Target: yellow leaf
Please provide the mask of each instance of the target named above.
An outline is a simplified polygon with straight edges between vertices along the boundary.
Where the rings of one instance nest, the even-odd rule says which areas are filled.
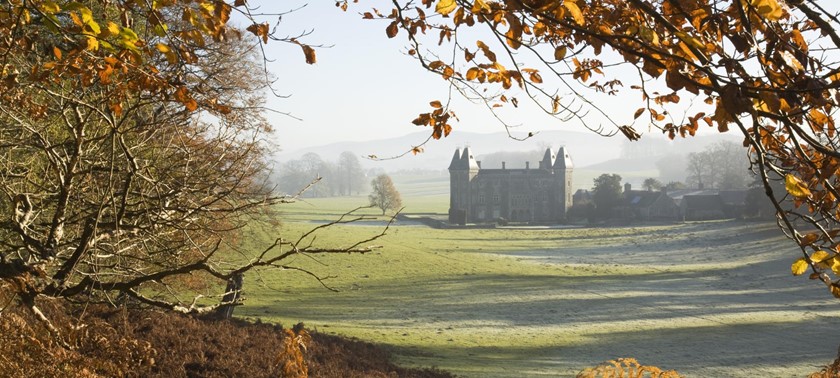
[[[583,25],[585,21],[582,13],[579,7],[574,3],[567,0],[563,2],[563,6],[570,12],[575,22],[579,25]]]
[[[811,192],[807,187],[800,179],[795,176],[791,174],[787,174],[785,178],[785,187],[788,192],[793,196],[797,198],[807,198],[811,196]]]
[[[437,4],[435,10],[440,14],[445,16],[454,11],[457,5],[455,0],[440,0]]]
[[[483,10],[484,10],[488,11],[492,9],[487,5],[485,1],[481,0],[475,0],[475,1],[471,10],[471,12],[476,13],[477,13]]]
[[[810,257],[811,261],[816,264],[816,263],[820,263],[829,258],[830,254],[827,252],[823,250],[818,250],[813,253]]]
[[[47,14],[54,14],[60,12],[60,8],[55,2],[51,1],[44,1],[41,5],[40,7],[41,11]]]
[[[836,286],[833,283],[830,287],[830,290],[833,296],[837,298],[840,298],[840,287]]]
[[[107,25],[107,29],[110,35],[119,35],[120,33],[120,26],[113,22],[108,22]]]
[[[57,47],[53,47],[53,52],[55,57],[59,60],[62,58],[62,54],[61,50]]]
[[[99,48],[99,42],[97,38],[90,36],[87,39],[87,44],[86,49],[90,51],[97,51]]]
[[[167,45],[162,43],[158,43],[156,46],[157,50],[161,52],[162,53],[166,53],[172,50]]]
[[[793,263],[791,267],[792,274],[796,276],[800,275],[806,272],[809,266],[807,262],[804,258],[800,258]]]
[[[769,19],[767,20],[775,21],[781,18],[782,14],[783,14],[782,9],[777,0],[752,0],[751,3],[755,8],[758,13],[763,17]]]

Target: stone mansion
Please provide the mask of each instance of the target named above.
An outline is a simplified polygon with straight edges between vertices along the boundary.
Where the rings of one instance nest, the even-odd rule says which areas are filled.
[[[450,197],[449,220],[450,224],[459,224],[492,222],[502,219],[514,222],[545,223],[558,223],[566,220],[566,212],[572,204],[572,160],[564,147],[560,148],[556,155],[548,148],[538,167],[532,168],[528,162],[525,169],[506,169],[504,162],[501,169],[482,169],[480,161],[476,161],[469,147],[460,150],[456,150],[449,167],[450,177]]]

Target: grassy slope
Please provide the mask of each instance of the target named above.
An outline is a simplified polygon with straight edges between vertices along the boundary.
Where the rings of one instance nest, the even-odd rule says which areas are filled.
[[[555,229],[437,230],[416,226],[397,226],[377,242],[384,247],[371,254],[296,258],[293,264],[330,278],[325,282],[340,292],[327,291],[311,278],[295,271],[269,272],[248,278],[248,300],[238,315],[291,324],[301,321],[316,329],[389,345],[403,364],[438,367],[468,376],[564,376],[607,359],[622,356],[643,357],[642,362],[687,370],[701,376],[745,376],[726,364],[738,364],[757,369],[751,361],[721,362],[722,358],[690,356],[696,351],[682,352],[683,343],[696,338],[709,346],[695,352],[713,355],[730,334],[758,346],[755,354],[775,355],[775,348],[754,336],[798,328],[797,323],[817,319],[824,323],[839,323],[824,317],[838,314],[824,311],[825,295],[800,282],[796,292],[787,287],[793,283],[784,273],[789,260],[787,246],[772,226],[731,222],[712,222],[675,225],[590,229]],[[255,246],[272,237],[298,235],[316,224],[311,221],[331,219],[365,201],[362,197],[313,200],[281,207],[282,226],[256,228],[250,243]],[[447,198],[417,183],[408,185],[405,207],[410,212],[444,212]],[[380,232],[379,226],[336,226],[315,237],[319,245],[341,245]],[[787,370],[777,371],[772,361],[763,373],[779,377],[830,360],[834,347],[821,346],[817,354],[784,362]],[[740,268],[762,267],[772,261],[771,275],[753,277]],[[738,277],[733,286],[719,277]],[[686,298],[683,290],[698,291]],[[773,342],[786,343],[785,335]],[[776,295],[794,298],[773,300]]]

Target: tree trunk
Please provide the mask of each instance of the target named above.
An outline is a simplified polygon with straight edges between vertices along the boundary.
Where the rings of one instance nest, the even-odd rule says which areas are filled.
[[[228,281],[222,303],[226,304],[217,309],[217,317],[220,319],[231,319],[235,308],[235,303],[238,302],[241,296],[244,280],[244,276],[242,273],[238,273],[231,277]]]

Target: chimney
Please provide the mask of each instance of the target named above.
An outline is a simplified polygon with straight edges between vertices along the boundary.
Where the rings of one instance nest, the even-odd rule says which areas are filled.
[[[624,189],[625,193],[629,193],[631,191],[632,187],[630,183],[626,183],[624,186]]]
[[[502,165],[502,169],[506,169],[506,164],[503,160]]]
[[[525,162],[526,168],[526,169],[530,169],[530,162],[528,161]]]

